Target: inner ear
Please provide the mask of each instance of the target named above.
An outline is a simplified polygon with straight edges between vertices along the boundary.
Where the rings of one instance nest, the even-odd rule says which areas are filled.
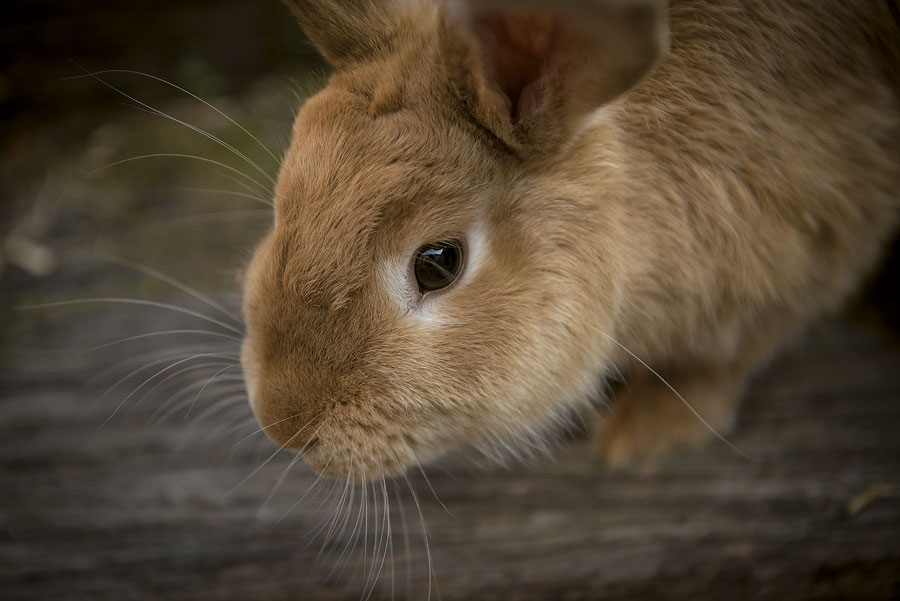
[[[564,52],[562,52],[564,23],[552,14],[536,11],[529,12],[509,10],[486,10],[474,16],[473,29],[482,52],[482,63],[488,79],[494,83],[509,103],[510,117],[513,122],[517,121],[523,108],[527,108],[535,99],[537,87],[542,76],[546,79],[557,73],[564,63]]]
[[[668,35],[665,20],[665,0],[447,0],[449,32],[456,31],[460,36],[448,35],[444,48],[444,59],[455,89],[471,112],[482,124],[510,147],[522,150],[540,148],[545,150],[556,147],[575,132],[585,116],[629,90],[653,70],[668,48]]]

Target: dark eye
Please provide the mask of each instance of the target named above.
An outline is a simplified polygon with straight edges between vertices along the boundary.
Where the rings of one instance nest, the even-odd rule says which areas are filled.
[[[415,256],[413,268],[417,284],[421,293],[439,290],[445,288],[454,282],[460,274],[463,263],[463,257],[462,244],[456,240],[452,241],[428,244],[418,249]]]

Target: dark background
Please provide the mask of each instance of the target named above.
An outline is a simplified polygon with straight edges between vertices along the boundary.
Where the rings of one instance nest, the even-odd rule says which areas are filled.
[[[124,376],[165,353],[206,349],[203,337],[144,338],[85,353],[90,347],[149,332],[209,326],[169,310],[99,303],[20,309],[24,305],[80,298],[111,296],[169,302],[208,314],[216,310],[149,274],[96,259],[98,253],[128,259],[177,278],[231,308],[238,305],[236,275],[269,220],[268,208],[251,197],[267,194],[233,173],[195,160],[142,159],[106,168],[123,159],[151,153],[193,154],[224,162],[261,181],[266,178],[226,150],[173,121],[142,111],[126,95],[222,138],[274,177],[280,152],[286,143],[292,116],[303,98],[322,85],[328,71],[284,7],[274,0],[81,2],[6,0],[0,21],[0,491],[0,594],[3,599],[362,599],[379,524],[326,537],[314,533],[336,503],[330,483],[317,482],[310,496],[297,503],[315,478],[280,455],[237,488],[275,449],[259,436],[234,446],[254,429],[249,411],[225,378],[213,382],[192,413],[184,409],[201,383],[220,367],[205,367],[128,399],[152,371]],[[529,464],[473,469],[469,461],[453,458],[397,484],[387,484],[394,535],[372,598],[425,599],[430,587],[422,521],[426,522],[434,574],[431,597],[447,599],[900,599],[900,305],[896,249],[844,313],[820,325],[774,361],[753,383],[732,442],[757,461],[749,462],[720,445],[672,460],[655,474],[607,473],[595,463],[578,431],[552,455]],[[88,72],[115,69],[141,71],[185,87],[248,128],[262,145],[197,100],[153,79],[122,72],[69,80]],[[358,499],[346,510],[351,526],[360,505]]]
[[[208,93],[238,94],[248,83],[273,72],[297,72],[298,66],[310,68],[323,64],[296,25],[288,10],[277,2],[242,2],[237,0],[168,2],[137,0],[122,3],[91,0],[66,2],[57,0],[11,0],[4,3],[4,18],[0,27],[0,60],[3,68],[2,115],[5,126],[40,123],[49,116],[72,118],[83,112],[108,117],[113,105],[101,86],[74,88],[60,84],[60,79],[80,72],[72,63],[77,62],[89,69],[125,68],[143,71],[184,84],[205,86]],[[148,84],[140,91],[153,92],[155,87]]]

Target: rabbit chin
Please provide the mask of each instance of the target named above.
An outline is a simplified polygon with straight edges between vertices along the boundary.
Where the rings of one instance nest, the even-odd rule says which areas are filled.
[[[419,454],[402,434],[393,432],[364,433],[345,428],[329,428],[325,426],[302,452],[304,462],[314,472],[330,478],[354,482],[363,482],[398,476],[425,459],[419,460]]]

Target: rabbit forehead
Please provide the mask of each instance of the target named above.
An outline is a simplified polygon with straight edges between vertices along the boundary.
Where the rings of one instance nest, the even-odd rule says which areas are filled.
[[[420,189],[441,188],[460,183],[460,176],[470,179],[485,179],[485,162],[490,156],[470,135],[445,116],[439,108],[417,103],[400,106],[388,113],[376,113],[367,94],[332,84],[306,104],[299,114],[295,124],[292,143],[283,165],[276,202],[283,215],[304,207],[315,209],[319,205],[329,203],[337,193],[353,199],[352,206],[364,207],[393,190],[391,197],[415,195]]]
[[[373,276],[374,254],[397,252],[415,244],[462,233],[479,211],[481,191],[491,179],[482,147],[468,138],[465,132],[430,118],[425,111],[408,109],[374,117],[365,112],[366,98],[342,90],[329,90],[308,102],[298,118],[293,142],[283,166],[276,195],[277,223],[275,241],[284,285],[315,304],[342,306]]]

